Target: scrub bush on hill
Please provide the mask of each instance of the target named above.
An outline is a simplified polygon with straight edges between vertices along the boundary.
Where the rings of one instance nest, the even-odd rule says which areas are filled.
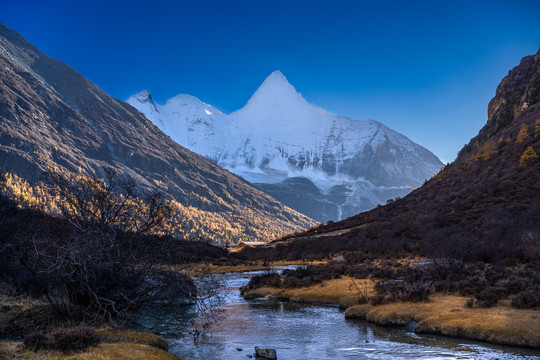
[[[78,327],[66,328],[59,328],[52,331],[49,336],[48,336],[41,332],[34,332],[25,336],[23,342],[26,348],[33,351],[38,351],[44,349],[48,349],[61,351],[65,353],[83,351],[92,346],[98,346],[101,342],[101,337],[94,328],[86,326],[76,326]]]
[[[47,349],[50,345],[50,340],[46,335],[41,332],[33,332],[26,335],[23,340],[23,343],[26,348],[33,351],[37,351],[43,349]]]
[[[391,280],[387,281],[379,281],[375,283],[376,298],[373,302],[383,303],[400,301],[407,302],[417,302],[429,300],[429,296],[433,291],[433,286],[432,282],[422,280],[409,283],[402,280]]]
[[[67,328],[63,328],[55,329],[51,334],[51,348],[64,352],[74,352],[86,350],[89,347],[98,345],[101,341],[101,338],[94,328],[86,326],[77,326],[79,327]]]
[[[540,284],[535,284],[529,288],[519,293],[513,298],[511,303],[513,307],[526,309],[527,308],[540,308]]]
[[[475,296],[476,300],[476,304],[478,307],[485,308],[489,308],[494,306],[497,305],[498,301],[498,297],[495,290],[490,287],[486,287],[488,288],[483,289],[480,293]]]

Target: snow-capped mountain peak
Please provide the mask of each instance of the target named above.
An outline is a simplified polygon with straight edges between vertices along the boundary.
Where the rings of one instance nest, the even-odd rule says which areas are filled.
[[[253,183],[268,184],[260,188],[287,204],[319,220],[338,219],[366,210],[397,196],[402,196],[438,171],[442,164],[435,155],[409,139],[378,122],[370,120],[359,121],[329,113],[306,101],[278,69],[270,74],[261,84],[244,107],[228,115],[190,95],[181,94],[154,108],[149,105],[151,97],[143,92],[129,99],[129,103],[137,108],[177,142],[193,151],[209,158],[234,173]],[[309,183],[320,191],[317,199],[306,200],[305,204],[311,203],[306,212],[292,203],[303,190],[297,187]],[[304,181],[285,181],[302,177]]]
[[[310,111],[313,105],[306,101],[293,85],[291,85],[281,71],[276,70],[267,77],[251,97],[246,106],[233,114],[248,110],[259,111],[270,111],[279,113],[293,111]]]
[[[263,82],[256,91],[248,102],[248,104],[258,101],[263,100],[285,100],[290,97],[297,98],[301,96],[296,90],[288,81],[280,70],[276,70],[269,75]]]
[[[162,107],[163,111],[171,113],[179,112],[180,111],[184,113],[197,114],[202,116],[207,115],[223,115],[223,113],[213,106],[203,102],[197,98],[191,95],[187,94],[180,94],[166,101]]]
[[[154,107],[156,106],[153,100],[151,95],[147,89],[143,89],[136,94],[130,97],[129,99],[132,99],[137,101],[141,103],[148,103]]]
[[[161,129],[165,132],[163,123],[158,106],[153,100],[151,95],[147,89],[144,89],[133,95],[125,101],[136,108],[142,113],[151,121]]]

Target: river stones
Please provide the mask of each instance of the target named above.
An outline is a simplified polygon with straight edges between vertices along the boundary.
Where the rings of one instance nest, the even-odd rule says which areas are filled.
[[[276,351],[275,349],[267,348],[266,349],[255,346],[255,352],[256,358],[260,359],[277,360],[277,356]]]

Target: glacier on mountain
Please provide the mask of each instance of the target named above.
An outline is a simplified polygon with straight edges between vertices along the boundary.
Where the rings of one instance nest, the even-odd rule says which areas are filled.
[[[442,164],[434,154],[401,134],[373,120],[358,121],[347,117],[331,114],[306,101],[287,80],[280,71],[274,71],[261,85],[243,108],[228,115],[190,95],[180,94],[168,100],[162,105],[156,104],[148,91],[144,90],[129,98],[127,102],[136,108],[164,132],[181,145],[212,160],[232,172],[240,176],[287,205],[319,221],[338,220],[372,208],[392,198],[405,195],[439,170]]]

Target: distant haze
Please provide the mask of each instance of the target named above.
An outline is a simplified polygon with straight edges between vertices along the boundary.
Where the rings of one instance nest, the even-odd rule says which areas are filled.
[[[69,64],[110,94],[123,100],[142,88],[147,88],[159,104],[179,93],[191,94],[227,113],[241,108],[263,79],[276,68],[282,70],[306,99],[330,112],[358,119],[371,119],[382,122],[432,151],[444,162],[453,160],[457,152],[487,121],[486,107],[498,83],[523,56],[536,53],[540,44],[540,1],[406,1],[365,2],[361,1],[180,1],[81,2],[59,1],[3,1],[0,21],[15,29],[47,54]]]

